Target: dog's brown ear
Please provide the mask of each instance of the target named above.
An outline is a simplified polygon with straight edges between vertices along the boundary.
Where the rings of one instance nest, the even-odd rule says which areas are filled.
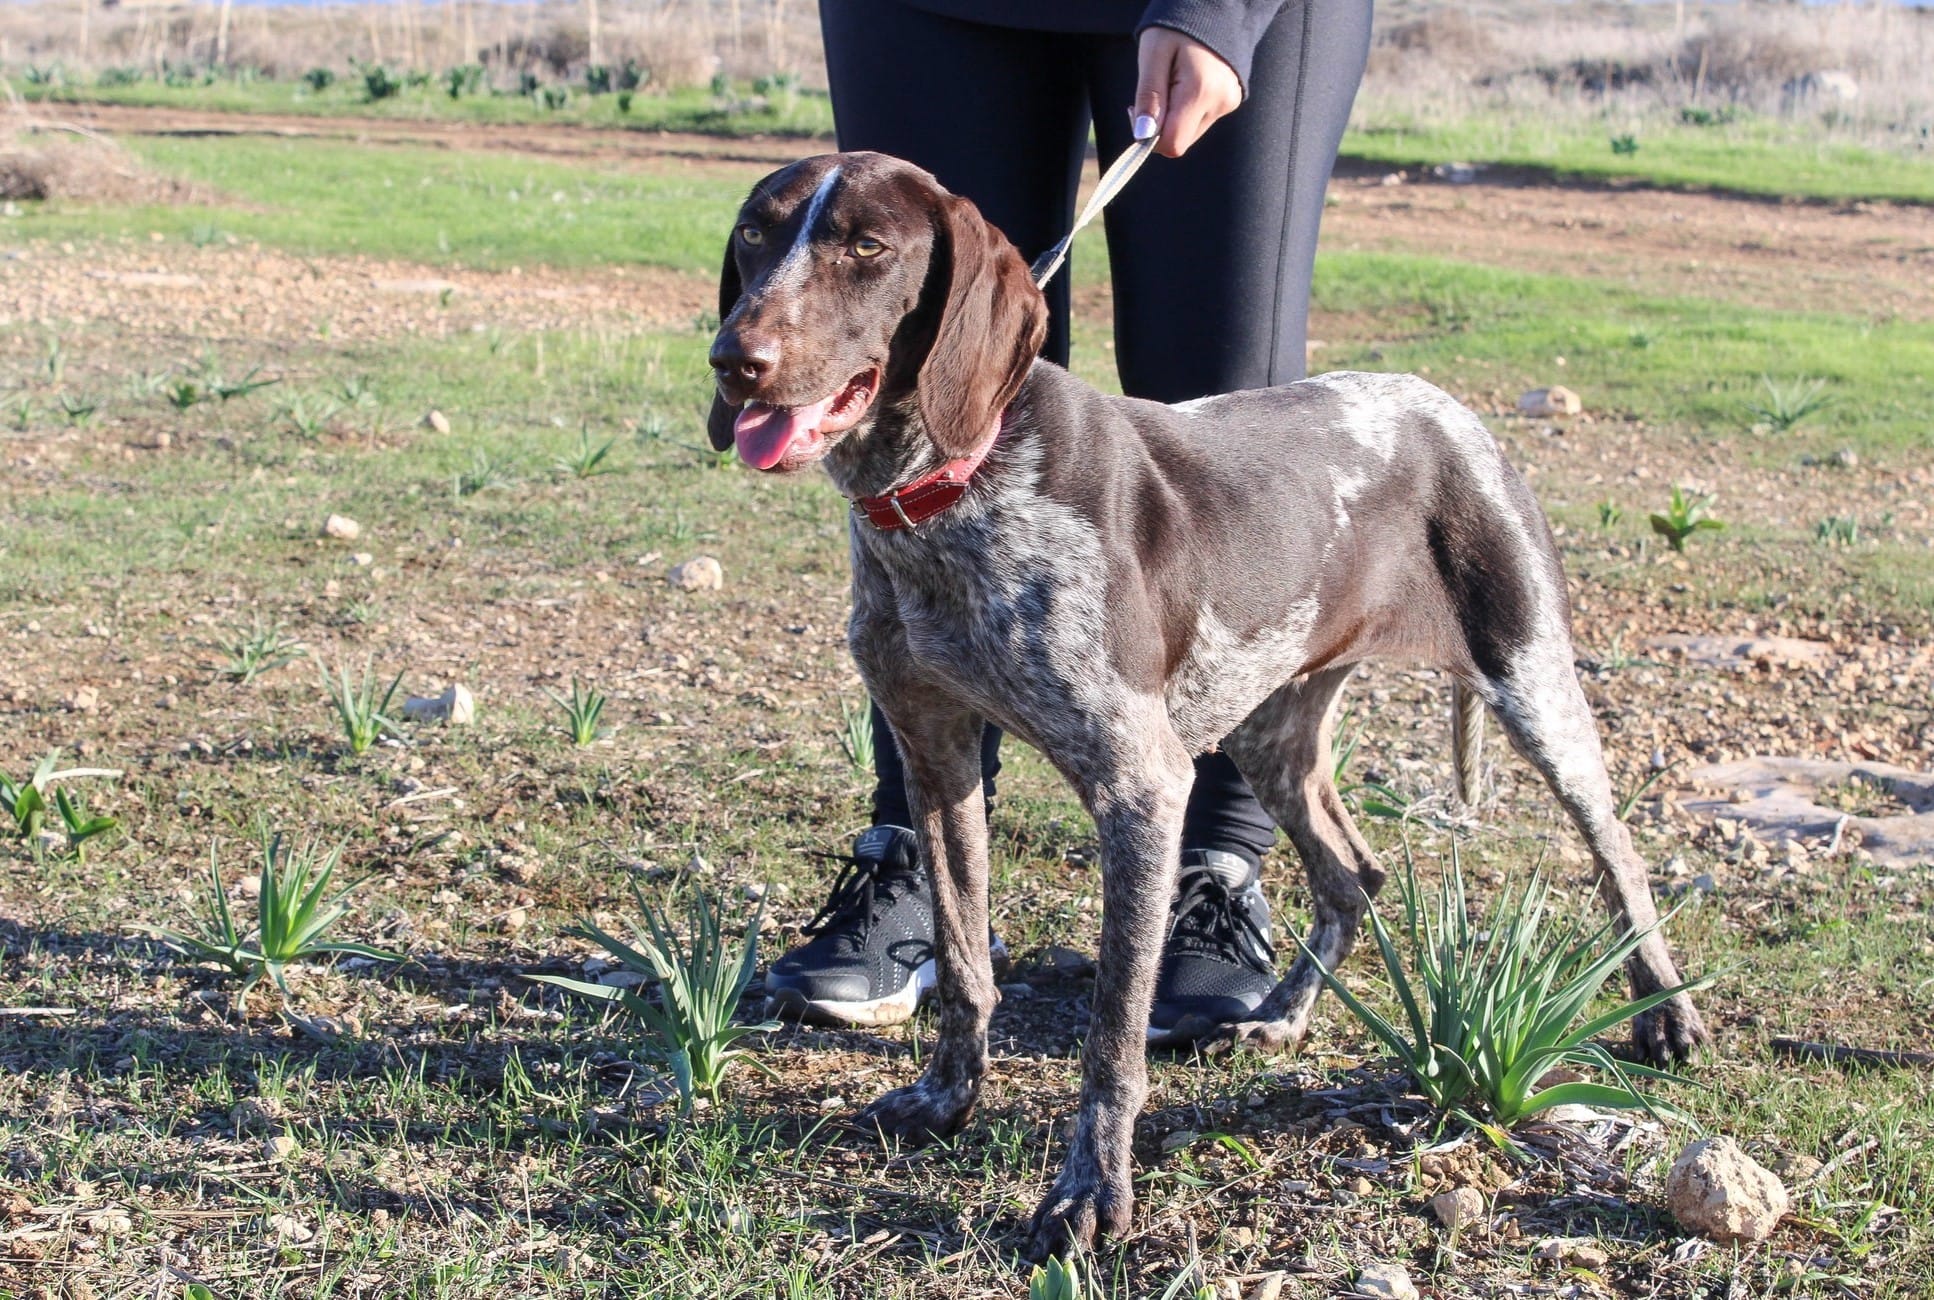
[[[933,340],[917,377],[917,395],[923,422],[937,447],[951,457],[966,455],[977,446],[1018,391],[1046,336],[1047,306],[1019,252],[967,199],[948,195],[940,200],[933,265],[929,273],[929,291],[944,294]]]
[[[719,284],[719,320],[721,327],[735,308],[743,292],[740,275],[736,264],[734,243],[728,238]],[[726,404],[715,391],[708,419],[708,436],[714,451],[724,451],[735,444],[734,424],[737,414],[736,409]]]

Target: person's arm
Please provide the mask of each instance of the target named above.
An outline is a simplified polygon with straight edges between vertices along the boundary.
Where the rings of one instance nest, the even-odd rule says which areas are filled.
[[[1138,139],[1154,126],[1160,133],[1159,152],[1178,158],[1217,120],[1242,103],[1254,50],[1285,0],[1151,0],[1138,25],[1139,73],[1136,101],[1131,110]]]

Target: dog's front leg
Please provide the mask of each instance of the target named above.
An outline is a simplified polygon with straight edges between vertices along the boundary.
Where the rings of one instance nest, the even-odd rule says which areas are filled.
[[[998,1000],[989,950],[987,830],[979,750],[984,720],[974,713],[912,696],[882,701],[903,760],[920,849],[933,887],[938,1038],[924,1073],[915,1084],[886,1093],[863,1111],[859,1122],[911,1141],[926,1141],[956,1131],[972,1113],[986,1066],[988,1021]]]
[[[1133,1208],[1131,1149],[1134,1125],[1147,1095],[1146,1046],[1147,1024],[1179,858],[1181,822],[1193,776],[1187,751],[1165,726],[1081,791],[1099,831],[1104,883],[1098,973],[1083,1057],[1083,1081],[1074,1133],[1063,1169],[1032,1218],[1025,1252],[1035,1261],[1127,1231]]]

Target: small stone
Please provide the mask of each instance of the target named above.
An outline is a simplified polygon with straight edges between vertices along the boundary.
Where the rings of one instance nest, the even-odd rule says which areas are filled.
[[[1691,1143],[1672,1166],[1666,1181],[1667,1204],[1675,1219],[1688,1230],[1723,1244],[1764,1240],[1790,1208],[1788,1193],[1778,1177],[1752,1159],[1732,1138],[1716,1137]]]
[[[459,684],[453,684],[438,696],[432,697],[409,696],[403,707],[404,716],[412,721],[429,722],[445,722],[451,725],[469,725],[475,721],[475,702],[470,690]]]
[[[448,434],[451,429],[450,421],[440,410],[432,409],[426,415],[424,419],[424,426],[439,434]]]
[[[1486,1205],[1483,1193],[1474,1187],[1464,1186],[1433,1196],[1428,1207],[1443,1226],[1453,1230],[1481,1225],[1486,1219]]]
[[[1559,385],[1554,385],[1547,388],[1529,390],[1520,397],[1517,405],[1520,413],[1528,416],[1544,418],[1577,415],[1582,411],[1582,401],[1574,391]]]
[[[132,1231],[132,1217],[123,1209],[111,1206],[82,1216],[80,1222],[83,1229],[94,1235],[112,1237],[125,1235]]]
[[[1601,1272],[1610,1264],[1610,1254],[1603,1248],[1591,1243],[1580,1243],[1570,1247],[1564,1254],[1564,1261],[1568,1266],[1594,1272]]]
[[[1177,1130],[1165,1135],[1161,1143],[1161,1149],[1164,1154],[1169,1154],[1193,1144],[1201,1136],[1194,1130]]]
[[[747,901],[760,902],[765,898],[767,891],[767,885],[755,882],[744,886],[743,894]]]
[[[322,525],[322,536],[329,539],[346,541],[356,539],[361,533],[361,525],[354,519],[338,514],[329,514]]]
[[[1373,1263],[1364,1266],[1359,1272],[1354,1285],[1357,1292],[1366,1295],[1384,1297],[1388,1300],[1418,1300],[1419,1294],[1407,1270],[1403,1266],[1393,1263]]]
[[[267,1139],[263,1146],[264,1157],[271,1161],[283,1161],[293,1158],[300,1150],[300,1145],[296,1138],[287,1134],[278,1134]]]
[[[269,1215],[264,1225],[269,1233],[283,1243],[294,1245],[302,1245],[312,1239],[315,1234],[301,1220],[292,1215],[284,1214]]]
[[[1042,951],[1041,958],[1056,974],[1066,978],[1075,978],[1091,974],[1095,968],[1093,960],[1081,952],[1061,946],[1050,946]]]
[[[1374,1185],[1367,1178],[1357,1177],[1347,1185],[1347,1190],[1359,1198],[1371,1195],[1375,1189]]]
[[[155,432],[149,445],[152,450],[165,450],[173,445],[173,437],[170,432],[163,430]]]
[[[358,567],[368,567],[373,564],[373,554],[368,552],[355,552],[350,557],[351,563]]]
[[[525,927],[528,923],[528,911],[521,907],[512,907],[505,912],[501,918],[501,927],[505,933],[516,933]]]
[[[1024,1001],[1034,996],[1034,990],[1030,984],[1022,981],[999,985],[999,990],[1004,1001]]]
[[[1824,1167],[1823,1162],[1807,1154],[1782,1152],[1773,1161],[1770,1167],[1775,1174],[1784,1180],[1797,1184],[1802,1184],[1818,1175]]]
[[[1853,468],[1858,466],[1859,462],[1858,454],[1852,449],[1843,447],[1832,454],[1828,462],[1836,468]]]
[[[84,686],[76,689],[65,701],[66,708],[71,712],[90,713],[97,710],[100,702],[98,689],[90,686]]]
[[[671,585],[686,591],[717,590],[722,589],[723,577],[722,567],[716,558],[709,556],[699,556],[674,566],[668,571],[667,580]]]

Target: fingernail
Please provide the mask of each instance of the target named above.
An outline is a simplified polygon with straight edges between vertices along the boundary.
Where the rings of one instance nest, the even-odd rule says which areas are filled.
[[[1146,114],[1139,114],[1134,117],[1132,127],[1134,138],[1138,141],[1147,139],[1156,135],[1159,129],[1157,121],[1153,116]]]

